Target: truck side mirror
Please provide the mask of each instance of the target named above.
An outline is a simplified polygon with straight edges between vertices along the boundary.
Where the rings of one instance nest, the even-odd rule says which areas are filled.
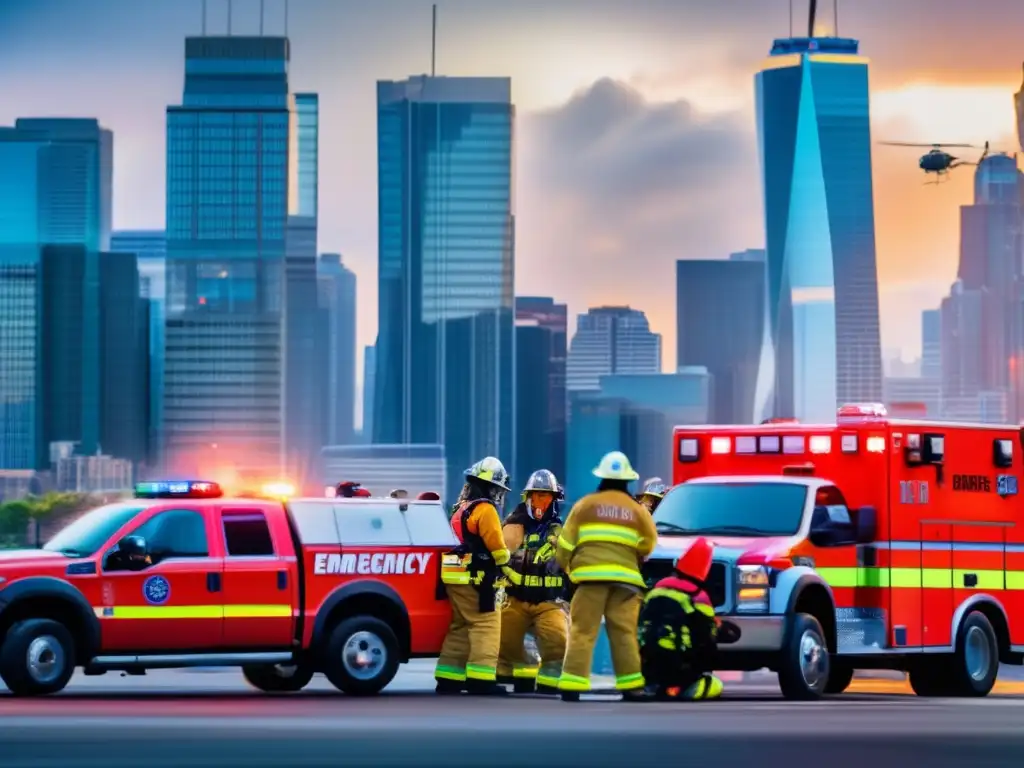
[[[875,540],[877,533],[877,513],[875,507],[865,506],[857,510],[855,522],[856,526],[856,543],[861,544],[871,543]]]
[[[850,519],[837,522],[830,514],[828,509],[824,507],[816,507],[812,515],[809,535],[809,539],[814,546],[827,547],[834,547],[854,544],[856,539],[855,521]]]
[[[146,559],[148,554],[148,545],[144,537],[135,535],[124,536],[118,543],[117,550],[123,563],[131,570],[140,570],[147,565]]]

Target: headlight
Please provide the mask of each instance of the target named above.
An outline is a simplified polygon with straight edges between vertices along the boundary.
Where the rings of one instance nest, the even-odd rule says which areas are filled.
[[[769,605],[769,574],[766,567],[758,565],[740,565],[738,569],[736,611],[741,612],[767,612]]]

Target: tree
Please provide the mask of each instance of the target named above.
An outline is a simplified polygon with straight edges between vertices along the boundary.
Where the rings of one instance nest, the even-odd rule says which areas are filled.
[[[0,546],[12,547],[24,546],[29,522],[32,517],[33,505],[29,500],[21,499],[0,504]]]

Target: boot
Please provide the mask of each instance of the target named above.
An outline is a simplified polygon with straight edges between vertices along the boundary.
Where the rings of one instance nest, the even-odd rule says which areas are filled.
[[[436,679],[436,683],[435,693],[439,695],[460,695],[465,689],[465,683],[463,682],[446,679]]]
[[[622,696],[622,702],[648,702],[653,700],[653,698],[645,689],[635,689],[631,690],[623,691]]]
[[[466,691],[470,696],[503,696],[508,695],[508,690],[504,687],[493,681],[467,680]]]
[[[527,694],[534,693],[537,687],[534,679],[528,678],[519,678],[514,681],[513,686],[513,692],[517,694]]]
[[[580,702],[580,693],[575,691],[561,691],[560,695],[563,702]]]
[[[559,692],[556,686],[543,685],[538,683],[536,686],[536,693],[546,695],[557,695]]]

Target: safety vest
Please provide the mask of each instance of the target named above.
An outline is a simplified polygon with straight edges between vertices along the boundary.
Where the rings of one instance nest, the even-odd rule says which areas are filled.
[[[640,644],[642,648],[659,649],[683,654],[708,652],[714,648],[716,629],[713,606],[692,599],[699,593],[699,587],[685,580],[676,578],[667,578],[662,580],[646,595],[639,622]]]
[[[486,582],[493,583],[497,576],[498,569],[481,536],[469,530],[468,523],[471,515],[476,506],[482,503],[493,503],[488,499],[475,499],[462,502],[456,509],[451,519],[450,524],[453,532],[460,543],[455,549],[444,555],[442,562],[442,579],[445,583],[481,585]]]
[[[551,544],[548,540],[552,533],[557,533],[561,520],[554,514],[541,521],[535,521],[525,509],[518,509],[504,522],[523,525],[524,531],[523,546],[511,557],[510,566],[523,577],[521,585],[510,585],[505,590],[509,596],[525,602],[536,604],[556,600],[564,596],[564,576],[554,557],[555,544]]]

